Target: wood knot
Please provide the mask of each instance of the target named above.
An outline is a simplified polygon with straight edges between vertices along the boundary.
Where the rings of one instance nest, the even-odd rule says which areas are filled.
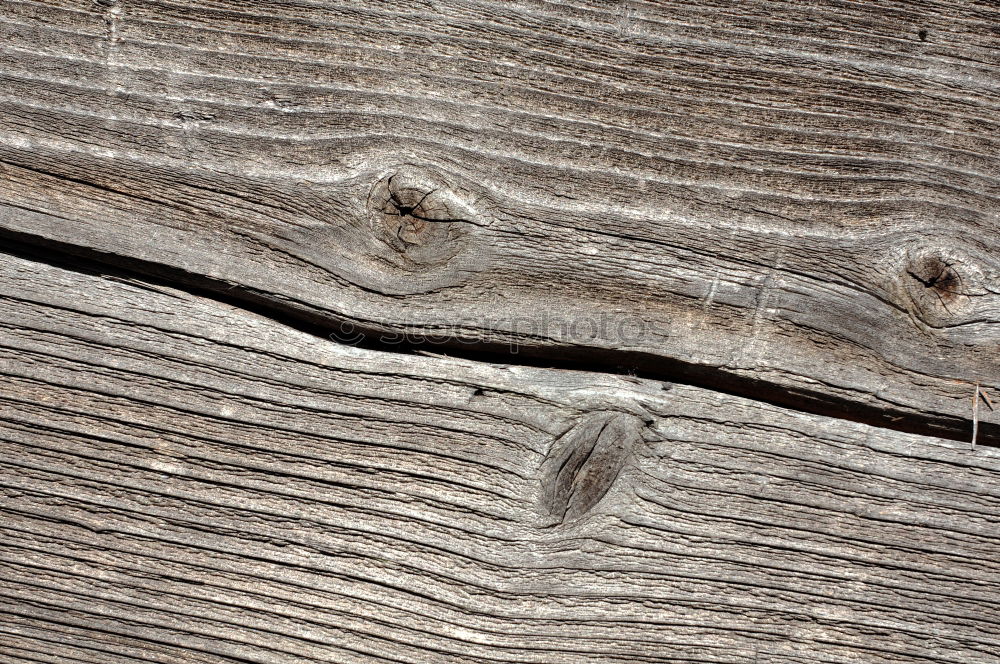
[[[962,279],[954,265],[938,257],[926,257],[912,266],[908,271],[909,276],[915,280],[926,289],[929,289],[942,305],[946,306],[949,301],[953,302],[963,295],[960,289],[962,285]]]
[[[261,241],[366,290],[393,296],[426,293],[463,284],[488,265],[492,252],[487,219],[469,202],[486,200],[482,193],[473,194],[472,184],[455,175],[446,176],[429,168],[405,165],[377,175],[369,173],[340,183],[327,194],[331,202],[328,218],[315,217],[300,224],[287,224],[275,230],[272,236],[261,236]]]
[[[618,412],[599,411],[586,416],[555,440],[541,469],[542,489],[542,510],[551,520],[550,526],[575,521],[593,509],[607,494],[622,470],[633,449],[642,438],[643,421],[635,415]]]
[[[453,189],[442,176],[428,169],[408,166],[398,169],[376,182],[369,197],[369,208],[372,214],[373,230],[377,238],[391,248],[399,260],[394,261],[399,267],[417,269],[446,263],[466,248],[471,230],[478,222],[477,215],[461,194]]]
[[[968,273],[959,258],[946,256],[936,253],[922,253],[908,256],[902,279],[902,284],[913,313],[926,324],[935,327],[946,325],[954,321],[956,316],[964,311],[969,303],[970,295]]]

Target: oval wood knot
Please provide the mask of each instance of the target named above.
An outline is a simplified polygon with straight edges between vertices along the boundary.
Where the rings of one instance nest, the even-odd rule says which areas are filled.
[[[575,521],[590,511],[605,497],[620,474],[633,449],[642,438],[643,421],[637,415],[608,411],[599,411],[587,415],[555,440],[541,469],[542,487],[542,511],[550,517],[553,525]]]

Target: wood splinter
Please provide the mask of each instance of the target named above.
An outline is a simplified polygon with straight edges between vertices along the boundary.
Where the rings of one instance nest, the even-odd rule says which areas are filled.
[[[981,389],[979,382],[975,382],[975,390],[973,398],[973,423],[972,440],[971,445],[973,450],[975,449],[978,435],[979,413],[979,403],[981,399],[992,412],[993,406],[991,401],[986,392]]]

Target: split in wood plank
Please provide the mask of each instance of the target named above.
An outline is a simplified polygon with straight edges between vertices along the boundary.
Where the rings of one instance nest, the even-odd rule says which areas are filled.
[[[152,662],[442,662],[754,662],[785,664],[871,662],[909,664],[999,662],[1000,451],[790,411],[705,389],[636,378],[369,351],[317,338],[246,311],[182,292],[7,256],[0,264],[0,653],[7,661]]]
[[[187,279],[304,319],[350,324],[367,334],[452,335],[455,345],[511,346],[547,360],[576,353],[608,365],[630,363],[648,375],[685,380],[809,410],[969,441],[971,385],[1000,389],[1000,75],[1000,6],[961,1],[818,3],[746,1],[732,7],[690,2],[636,2],[622,10],[602,2],[497,1],[247,3],[235,0],[84,3],[67,0],[1,0],[0,231],[5,237],[65,247]],[[1000,441],[997,422],[979,422],[979,443]]]

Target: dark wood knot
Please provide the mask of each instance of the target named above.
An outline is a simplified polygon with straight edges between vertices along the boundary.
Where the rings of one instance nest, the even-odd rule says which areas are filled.
[[[446,263],[466,248],[471,230],[479,221],[476,212],[463,199],[462,194],[451,187],[443,176],[429,169],[407,166],[398,169],[380,179],[373,188],[369,200],[369,208],[372,212],[373,230],[377,238],[393,249],[400,260],[395,262],[401,267],[422,268]]]
[[[317,206],[309,217],[285,224],[270,224],[261,232],[251,228],[240,231],[245,235],[332,274],[365,290],[394,296],[426,293],[463,284],[488,267],[493,249],[489,227],[493,220],[474,207],[473,202],[486,208],[487,195],[464,177],[421,166],[401,165],[378,173],[368,172],[338,183],[320,195],[307,191],[310,201],[327,201],[327,207]]]
[[[923,253],[909,256],[902,277],[903,287],[912,306],[913,313],[926,324],[935,327],[946,325],[966,309],[970,298],[970,286],[961,262],[958,258],[950,257],[934,253]]]
[[[542,491],[542,510],[550,519],[551,525],[575,521],[590,511],[605,497],[620,474],[632,451],[642,439],[643,422],[637,415],[608,411],[599,411],[587,415],[555,440],[541,469]]]

